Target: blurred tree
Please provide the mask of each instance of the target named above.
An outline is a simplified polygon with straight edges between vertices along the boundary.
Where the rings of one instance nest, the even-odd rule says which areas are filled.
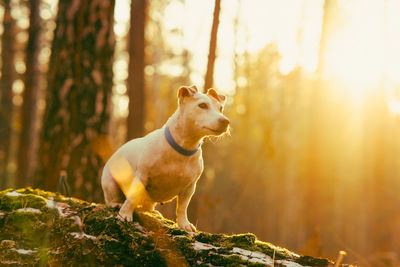
[[[145,54],[145,32],[147,11],[146,13],[147,1],[145,0],[132,0],[131,5],[131,13],[129,39],[129,45],[128,49],[129,53],[129,70],[128,82],[129,108],[127,136],[128,140],[139,137],[143,137],[144,133],[145,109],[145,84],[144,80]]]
[[[321,31],[320,44],[319,46],[318,59],[317,74],[321,75],[324,69],[325,59],[326,52],[330,34],[332,33],[334,20],[333,19],[335,4],[336,0],[325,0],[323,10],[323,15]]]
[[[148,19],[146,23],[146,36],[151,42],[146,43],[146,59],[150,63],[146,67],[149,71],[146,72],[146,131],[150,131],[162,126],[176,108],[176,100],[175,96],[178,88],[184,84],[190,84],[191,65],[192,54],[184,44],[184,31],[183,26],[168,29],[165,24],[166,14],[159,13],[159,10],[164,10],[170,5],[183,2],[183,0],[158,0],[149,2],[148,11]],[[182,71],[171,74],[169,69],[178,69]]]
[[[233,79],[235,83],[235,91],[237,92],[239,88],[238,83],[239,63],[238,65],[239,56],[238,52],[239,36],[239,27],[240,23],[242,23],[240,15],[240,13],[242,6],[242,0],[238,0],[238,6],[233,22],[234,41],[233,62]]]
[[[396,157],[391,154],[396,143],[397,136],[393,132],[394,126],[388,113],[387,104],[383,87],[379,87],[373,92],[368,100],[368,108],[365,112],[364,133],[365,137],[365,150],[364,159],[366,163],[365,172],[365,179],[359,186],[367,187],[368,198],[363,201],[363,211],[375,215],[374,217],[370,217],[359,230],[367,237],[360,241],[373,241],[363,245],[367,251],[374,251],[375,246],[384,251],[390,251],[391,247],[399,246],[398,238],[393,236],[394,231],[399,227],[394,220],[388,220],[383,218],[390,218],[395,214],[399,214],[398,197],[398,193],[393,194],[391,188],[396,184],[393,180],[393,175],[396,175],[396,165],[398,165],[398,160],[392,160]],[[392,203],[397,207],[394,208],[386,203]]]
[[[40,25],[41,21],[39,13],[40,0],[32,0],[28,2],[30,13],[29,22],[28,41],[26,51],[26,63],[25,61],[26,69],[24,80],[25,88],[23,94],[23,103],[21,111],[21,120],[22,118],[21,127],[22,127],[19,139],[18,148],[18,166],[17,173],[18,177],[17,181],[20,188],[31,184],[30,178],[32,178],[32,174],[30,170],[32,159],[28,157],[31,155],[32,143],[32,135],[34,131],[33,127],[34,127],[36,108],[37,95],[39,70],[38,71],[39,64],[38,60],[39,50]]]
[[[325,58],[329,37],[332,33],[334,16],[334,8],[336,0],[325,0],[323,11],[323,16],[320,40],[317,71],[318,79],[313,85],[310,97],[310,119],[309,117],[310,126],[308,144],[309,142],[308,155],[308,161],[305,179],[305,221],[305,237],[307,242],[303,249],[302,253],[310,253],[317,256],[321,256],[321,247],[319,241],[320,237],[319,235],[322,222],[322,215],[321,202],[325,191],[321,190],[325,183],[327,176],[323,169],[324,161],[324,135],[326,132],[322,125],[326,124],[326,117],[322,114],[326,114],[325,109],[329,108],[326,102],[327,84],[323,82],[322,77],[326,63]]]
[[[211,87],[213,86],[213,82],[214,68],[216,56],[217,36],[219,24],[220,8],[221,4],[221,0],[215,0],[215,6],[214,10],[212,26],[211,33],[209,51],[207,69],[205,79],[204,90],[206,90]]]
[[[9,159],[9,152],[11,140],[11,126],[13,109],[12,96],[13,98],[12,87],[15,76],[14,59],[15,53],[14,49],[15,41],[15,22],[11,15],[11,0],[3,0],[0,2],[4,9],[3,20],[3,30],[1,42],[1,66],[0,89],[0,179],[0,188],[4,188],[8,186],[8,176],[7,167]]]
[[[43,128],[40,139],[39,166],[37,185],[43,186],[47,189],[55,191],[57,187],[57,181],[61,170],[66,170],[71,190],[71,195],[91,201],[100,201],[102,197],[100,186],[99,173],[103,164],[101,157],[106,158],[105,134],[107,134],[109,117],[109,100],[112,89],[112,63],[115,42],[113,32],[114,10],[115,1],[89,0],[76,1],[60,1],[56,22],[57,26],[55,31],[50,62],[47,94]]]

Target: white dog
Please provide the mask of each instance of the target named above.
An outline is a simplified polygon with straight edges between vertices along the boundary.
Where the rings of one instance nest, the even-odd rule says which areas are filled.
[[[119,213],[122,218],[131,221],[134,208],[138,206],[147,211],[154,211],[156,204],[170,201],[177,197],[177,223],[180,228],[187,231],[196,231],[195,227],[189,221],[187,217],[187,208],[196,187],[197,182],[203,170],[203,163],[201,145],[205,136],[220,136],[227,131],[229,126],[229,119],[222,114],[226,96],[220,95],[213,89],[209,89],[206,94],[198,92],[196,86],[187,87],[183,85],[178,92],[178,108],[162,128],[156,130],[143,137],[129,141],[113,154],[104,167],[101,181],[106,203],[110,206],[122,205]],[[125,194],[126,200],[122,203],[121,190]]]

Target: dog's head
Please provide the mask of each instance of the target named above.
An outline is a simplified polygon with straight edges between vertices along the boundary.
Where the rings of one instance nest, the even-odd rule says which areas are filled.
[[[226,97],[217,93],[214,89],[210,88],[205,94],[198,91],[195,85],[189,86],[183,86],[179,88],[178,97],[179,108],[185,121],[191,129],[201,136],[210,136],[208,135],[218,136],[224,134],[229,129],[229,120],[223,113],[224,106],[226,101]]]

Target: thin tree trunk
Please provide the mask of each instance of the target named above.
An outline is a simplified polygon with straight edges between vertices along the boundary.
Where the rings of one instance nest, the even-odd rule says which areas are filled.
[[[204,90],[208,90],[207,89],[213,86],[214,66],[215,64],[216,54],[217,36],[219,23],[220,9],[221,0],[215,0],[215,5],[211,33],[209,51],[207,69],[205,79]]]
[[[2,63],[1,67],[0,90],[0,96],[1,100],[0,105],[0,188],[4,188],[9,186],[8,179],[7,165],[8,165],[11,131],[11,120],[13,111],[12,96],[12,85],[15,77],[14,58],[15,53],[14,49],[15,35],[15,22],[11,15],[11,11],[10,0],[5,0],[3,3],[4,10],[3,25],[3,31],[1,43],[1,59]]]
[[[324,103],[325,99],[324,94],[327,86],[322,81],[322,74],[326,63],[325,59],[328,37],[331,33],[332,28],[333,10],[333,6],[336,0],[325,0],[320,42],[319,55],[319,59],[317,73],[320,79],[314,84],[310,97],[310,127],[308,157],[308,166],[306,176],[307,180],[305,190],[305,199],[303,208],[305,212],[305,233],[307,241],[305,252],[311,253],[314,255],[319,256],[321,252],[320,240],[321,214],[321,202],[323,199],[321,192],[326,178],[323,167],[324,161],[324,150],[323,137],[324,133],[323,129],[325,121],[323,117],[325,105]]]
[[[336,0],[325,0],[323,10],[324,8],[324,11],[321,30],[320,45],[319,46],[318,58],[317,75],[318,73],[320,77],[325,67],[325,56],[326,50],[328,43],[328,37],[332,31],[333,11],[334,6]]]
[[[234,36],[234,45],[233,60],[234,66],[233,71],[234,71],[233,75],[233,79],[235,83],[235,90],[238,95],[240,89],[239,88],[238,82],[239,74],[239,69],[240,67],[238,63],[239,61],[239,53],[237,52],[239,41],[239,26],[241,22],[240,16],[241,12],[242,4],[242,0],[238,0],[238,7],[237,11],[235,15],[233,26]]]
[[[46,108],[44,115],[44,122],[40,139],[39,164],[38,178],[37,183],[52,191],[56,190],[58,178],[61,170],[66,171],[71,191],[71,195],[91,201],[98,201],[102,199],[102,195],[100,187],[100,174],[103,163],[104,152],[110,112],[109,101],[112,90],[112,67],[115,39],[113,34],[114,8],[115,1],[89,0],[71,0],[59,2],[58,12],[50,62]]]
[[[21,112],[22,118],[22,127],[18,147],[18,167],[17,171],[18,177],[18,186],[22,187],[30,185],[30,179],[31,175],[30,170],[32,160],[30,157],[32,154],[32,137],[34,130],[34,122],[36,110],[37,86],[38,78],[39,74],[38,65],[39,41],[40,29],[40,23],[39,8],[40,0],[32,0],[28,3],[30,7],[30,18],[29,37],[26,49],[26,65],[27,67],[24,79],[25,79],[25,88],[23,94],[23,103]]]
[[[130,24],[131,26],[129,34],[129,45],[128,49],[130,57],[129,62],[128,92],[129,98],[129,108],[127,138],[128,140],[139,137],[144,136],[145,106],[145,83],[144,79],[145,55],[145,36],[146,12],[147,0],[132,0],[131,5],[131,13]]]

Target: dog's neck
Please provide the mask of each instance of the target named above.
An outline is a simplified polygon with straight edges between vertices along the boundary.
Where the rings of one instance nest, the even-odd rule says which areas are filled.
[[[171,116],[165,125],[168,127],[170,131],[173,138],[177,144],[185,149],[190,150],[196,149],[200,144],[202,142],[203,136],[199,136],[198,134],[194,133],[192,129],[189,127],[184,119],[182,114],[179,108],[178,108],[175,113]]]

